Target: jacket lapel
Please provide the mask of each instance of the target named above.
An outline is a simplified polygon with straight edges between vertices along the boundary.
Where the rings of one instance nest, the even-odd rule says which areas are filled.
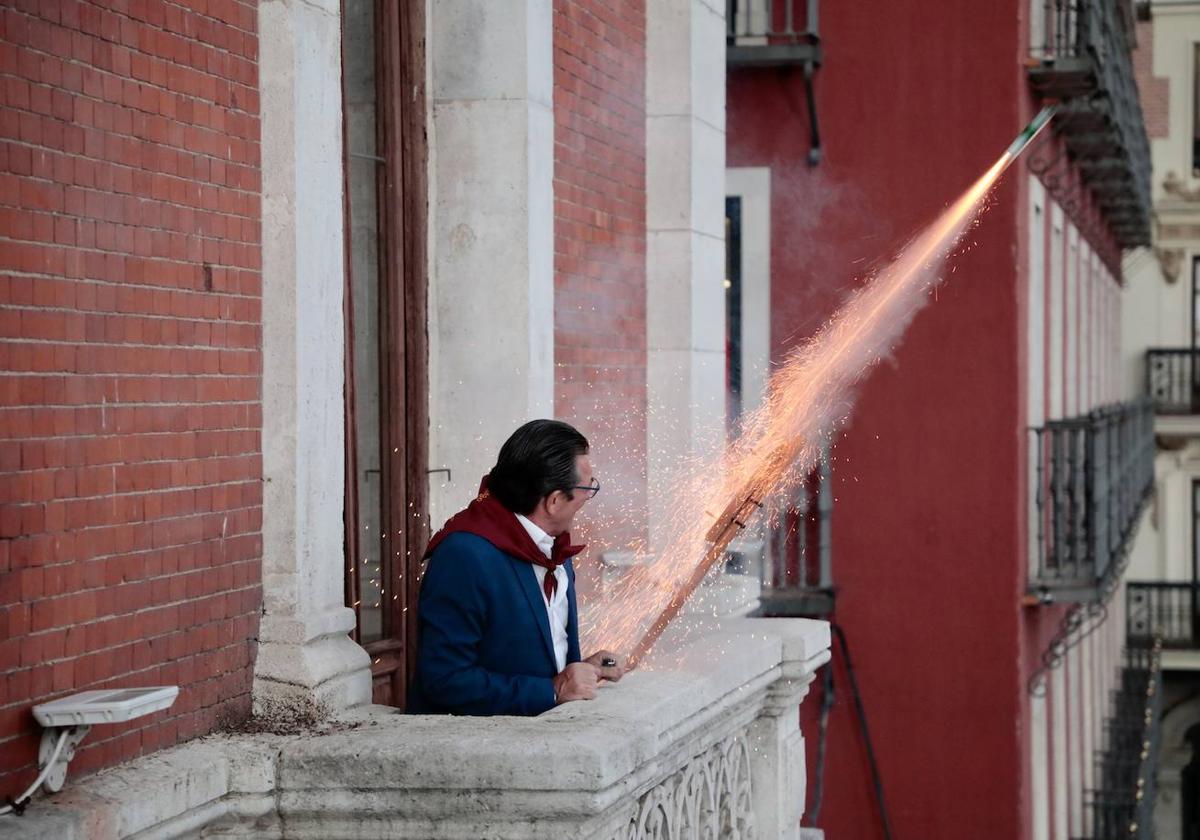
[[[557,663],[549,626],[548,613],[533,565],[529,563],[509,557],[510,563],[529,604],[542,637],[545,649],[553,666],[557,671]]]
[[[575,574],[572,561],[568,560],[564,565],[567,571],[568,579],[568,619],[567,626],[568,646],[567,663],[577,662],[581,660],[578,632],[578,619],[575,580]]]

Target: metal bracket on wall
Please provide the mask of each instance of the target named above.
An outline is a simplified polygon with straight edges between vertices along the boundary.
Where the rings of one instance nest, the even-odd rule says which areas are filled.
[[[823,54],[819,30],[819,0],[810,0],[807,4],[807,16],[806,27],[809,38],[814,48],[811,54],[804,62],[804,76],[805,90],[810,126],[810,148],[807,158],[809,166],[815,166],[819,164],[823,156],[815,98],[815,72],[821,62]]]
[[[816,66],[816,61],[811,59],[804,63],[805,90],[810,124],[810,137],[811,143],[807,158],[809,166],[815,166],[819,164],[823,155],[820,136],[819,125],[816,107],[814,78]]]

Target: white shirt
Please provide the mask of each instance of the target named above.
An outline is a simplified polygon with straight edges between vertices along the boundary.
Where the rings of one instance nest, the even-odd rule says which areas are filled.
[[[567,573],[563,565],[559,565],[554,572],[558,585],[552,602],[546,599],[544,585],[546,575],[549,570],[539,565],[531,564],[546,607],[558,672],[565,670],[568,644],[567,628],[568,616],[568,605],[567,592],[569,583]],[[554,538],[526,517],[520,514],[514,514],[537,546],[548,559],[552,557]]]

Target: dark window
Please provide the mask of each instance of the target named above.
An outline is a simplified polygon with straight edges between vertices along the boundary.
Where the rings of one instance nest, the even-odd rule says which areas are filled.
[[[420,555],[427,537],[424,225],[423,69],[420,51],[423,4],[398,4],[377,0],[343,0],[343,66],[346,244],[346,601],[358,616],[353,636],[373,656],[374,702],[402,706],[415,638],[415,591]]]
[[[1200,480],[1193,479],[1192,485],[1193,489],[1193,525],[1192,529],[1193,577],[1193,582],[1200,583]]]
[[[1193,48],[1193,176],[1200,176],[1200,44],[1195,44]]]
[[[1180,797],[1182,808],[1182,840],[1200,840],[1200,725],[1194,725],[1186,732],[1185,738],[1192,751],[1190,763],[1182,769]]]
[[[736,434],[740,422],[743,404],[742,393],[742,332],[741,201],[741,197],[727,197],[725,222],[726,236],[725,304],[726,314],[726,392],[727,396],[726,415],[730,434]]]
[[[1191,274],[1192,286],[1191,318],[1192,340],[1191,345],[1193,349],[1200,349],[1200,257],[1193,257]]]

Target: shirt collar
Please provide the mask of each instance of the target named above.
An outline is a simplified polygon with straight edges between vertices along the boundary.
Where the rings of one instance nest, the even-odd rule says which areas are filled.
[[[524,515],[518,513],[514,514],[539,549],[548,559],[552,557],[554,538],[548,534],[536,524]]]

